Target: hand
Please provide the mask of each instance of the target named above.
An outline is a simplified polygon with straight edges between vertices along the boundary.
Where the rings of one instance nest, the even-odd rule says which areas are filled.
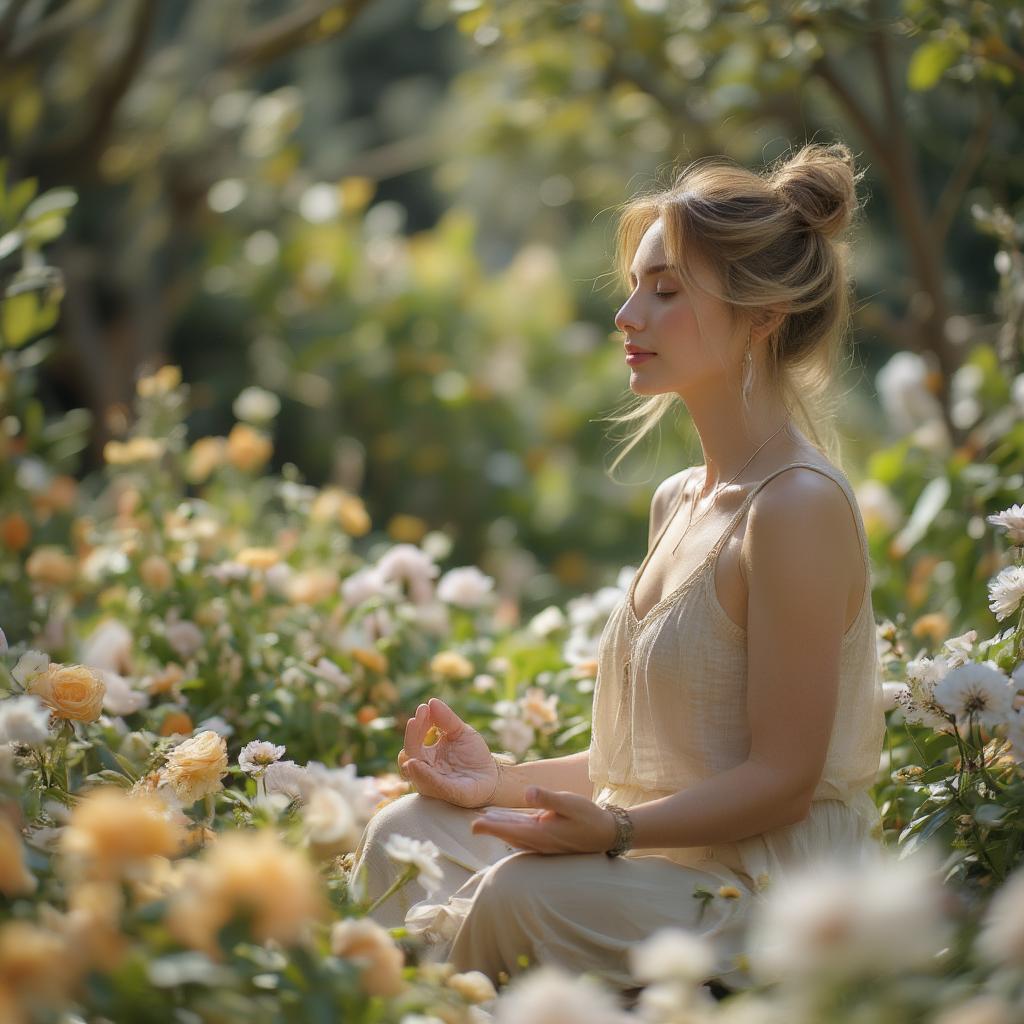
[[[527,804],[539,810],[512,815],[500,809],[488,810],[474,820],[471,827],[472,833],[492,835],[522,849],[544,854],[567,854],[605,852],[614,845],[617,832],[617,823],[612,813],[584,796],[565,791],[552,791],[530,786],[525,795]]]
[[[433,698],[426,704],[421,704],[406,726],[403,749],[398,756],[399,772],[412,783],[420,794],[440,799],[459,806],[470,808],[480,807],[494,795],[498,779],[498,770],[486,742],[476,730],[461,720],[451,708],[438,698]],[[423,741],[433,725],[441,736],[435,745],[424,746]]]

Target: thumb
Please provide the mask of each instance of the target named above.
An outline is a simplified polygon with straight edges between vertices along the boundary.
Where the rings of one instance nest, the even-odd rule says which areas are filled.
[[[447,790],[442,778],[436,770],[422,760],[411,758],[404,763],[406,775],[422,795],[431,796],[439,795]]]
[[[571,792],[546,790],[540,787],[532,786],[527,788],[525,795],[526,802],[530,806],[551,810],[566,816],[572,816],[578,808],[581,797]]]

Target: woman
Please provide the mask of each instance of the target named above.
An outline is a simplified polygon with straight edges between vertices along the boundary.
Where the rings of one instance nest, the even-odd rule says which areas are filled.
[[[393,833],[433,840],[443,853],[441,890],[412,910],[408,922],[461,970],[480,969],[496,979],[539,961],[596,973],[627,989],[629,946],[662,927],[677,926],[709,936],[719,957],[713,977],[732,989],[750,984],[742,943],[749,906],[779,873],[813,856],[877,851],[878,814],[867,791],[877,774],[885,727],[866,538],[852,487],[833,461],[834,435],[828,435],[829,394],[848,320],[847,247],[835,239],[857,212],[856,175],[846,147],[809,145],[760,176],[723,160],[700,161],[684,170],[669,189],[633,199],[624,207],[617,238],[619,269],[629,294],[614,320],[623,337],[632,391],[645,401],[620,419],[641,421],[624,453],[681,399],[702,442],[703,462],[666,478],[653,495],[648,553],[601,635],[589,751],[507,767],[497,764],[480,735],[437,698],[419,707],[407,726],[399,768],[417,791],[385,807],[367,826],[354,869],[370,898],[384,894],[397,875],[382,847]],[[413,897],[405,887],[381,902],[374,915],[385,925],[403,924]],[[438,744],[423,746],[431,725],[442,735]]]

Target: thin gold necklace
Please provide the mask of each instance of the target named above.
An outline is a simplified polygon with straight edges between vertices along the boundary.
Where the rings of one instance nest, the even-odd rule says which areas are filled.
[[[697,517],[697,524],[710,513],[718,493],[737,479],[762,449],[790,423],[791,417],[787,416],[780,427],[761,444],[753,453],[734,476],[723,484],[716,485],[711,494],[711,500],[707,510]],[[696,504],[696,499],[690,502],[688,519],[683,531],[672,550],[672,554],[676,553],[679,545],[693,524],[693,511]]]

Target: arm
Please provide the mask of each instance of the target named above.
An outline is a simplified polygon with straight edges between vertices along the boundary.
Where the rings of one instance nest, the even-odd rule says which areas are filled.
[[[589,778],[589,751],[582,751],[570,755],[527,762],[510,766],[500,765],[500,782],[491,803],[498,806],[519,808],[527,806],[525,795],[526,787],[533,786],[571,792],[590,799],[593,788]]]
[[[850,543],[858,544],[845,495],[820,474],[795,472],[779,476],[763,489],[750,513],[743,548],[748,584],[748,712],[752,742],[746,761],[675,794],[629,808],[636,848],[666,848],[711,845],[730,842],[802,820],[806,815],[825,760],[837,700],[839,661],[847,595],[854,584],[850,569]],[[534,820],[521,823],[475,823],[474,831],[489,832],[529,849],[551,853],[594,852],[607,849],[615,828],[610,813],[568,794],[542,792],[529,804],[547,809]]]

